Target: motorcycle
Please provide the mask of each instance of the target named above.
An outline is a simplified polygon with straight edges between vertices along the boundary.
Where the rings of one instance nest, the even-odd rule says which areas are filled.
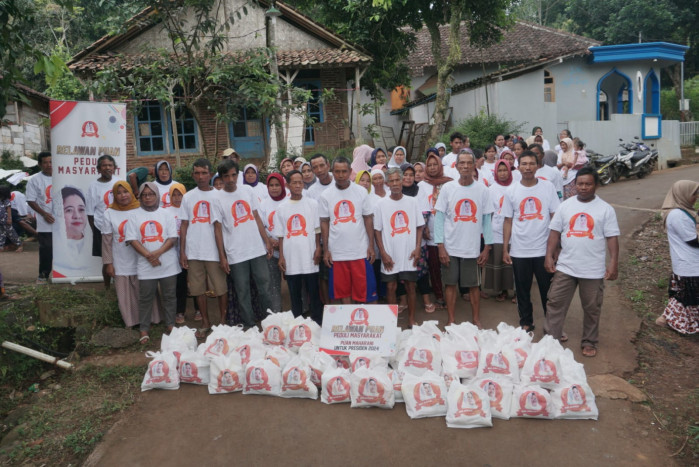
[[[621,143],[623,150],[617,153],[614,168],[618,178],[622,176],[629,178],[636,175],[640,180],[657,168],[658,152],[657,150],[646,145],[636,136],[633,142],[626,144]]]
[[[617,155],[604,156],[604,155],[596,153],[588,153],[588,157],[590,161],[590,165],[596,170],[599,175],[601,184],[604,185],[614,182],[618,179],[618,176],[615,168],[615,164],[617,159]]]

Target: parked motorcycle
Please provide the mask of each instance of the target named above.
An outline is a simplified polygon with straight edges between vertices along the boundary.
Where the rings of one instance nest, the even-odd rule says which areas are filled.
[[[623,150],[617,154],[615,164],[615,170],[619,177],[623,176],[629,178],[636,175],[640,180],[657,168],[658,152],[657,150],[646,145],[636,136],[633,142],[626,144],[621,143]]]

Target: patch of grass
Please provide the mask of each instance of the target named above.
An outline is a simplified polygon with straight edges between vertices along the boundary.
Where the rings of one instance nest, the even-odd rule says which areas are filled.
[[[635,266],[639,264],[639,259],[635,255],[631,255],[629,258],[629,261],[631,265]]]
[[[631,301],[635,303],[639,303],[644,301],[645,297],[644,291],[636,289],[631,293],[629,297]]]
[[[668,279],[663,277],[657,280],[656,284],[659,289],[666,289],[668,286]]]

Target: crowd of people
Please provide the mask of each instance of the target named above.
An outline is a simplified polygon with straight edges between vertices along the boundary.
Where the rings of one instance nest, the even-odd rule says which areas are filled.
[[[191,174],[196,186],[189,190],[172,178],[172,168],[167,161],[129,171],[125,181],[114,182],[115,160],[106,154],[97,159],[98,177],[72,208],[90,223],[93,255],[102,257],[105,287],[114,281],[121,312],[126,326],[139,326],[142,343],[148,342],[150,325],[163,319],[168,329],[183,322],[188,296],[194,297],[195,320],[202,321],[196,336],[203,339],[211,328],[206,298],[216,296],[221,323],[254,327],[269,311],[280,312],[282,281],[287,283],[294,317],[306,314],[321,324],[324,303],[369,303],[381,300],[407,311],[408,325],[414,325],[418,293],[428,314],[445,308],[449,324],[455,322],[458,296],[470,303],[473,323],[480,327],[481,300],[492,296],[497,301],[511,300],[517,306],[520,326],[527,331],[535,330],[531,288],[535,276],[544,313],[544,331],[563,342],[568,339],[563,330],[566,312],[577,288],[584,311],[582,354],[593,358],[597,349],[604,280],[614,280],[618,273],[619,230],[614,209],[595,194],[599,175],[588,166],[583,144],[564,129],[554,150],[536,126],[528,138],[499,134],[482,150],[471,148],[468,137],[457,132],[450,134],[450,153],[442,142],[427,150],[423,160],[410,164],[405,147],[375,148],[365,145],[355,148],[352,160],[341,156],[331,162],[320,152],[309,158],[283,159],[263,183],[257,166],[250,164],[241,167],[238,153],[229,148],[215,170],[208,159],[195,160]],[[690,238],[689,218],[696,223],[696,187],[685,186],[666,201],[667,209],[684,210],[688,216],[666,215],[673,265],[675,297],[673,312],[688,316],[696,333],[697,277],[687,273],[699,264],[693,255],[686,268],[674,266],[699,250]],[[26,201],[36,213],[36,228],[40,249],[39,281],[45,281],[51,270],[53,213],[46,190],[51,184],[51,153],[39,154],[40,173],[28,180]],[[678,320],[672,313],[665,312],[669,325]],[[72,207],[66,200],[72,193],[64,193],[64,210]],[[673,248],[676,237],[686,242]],[[112,191],[111,203],[104,194]]]

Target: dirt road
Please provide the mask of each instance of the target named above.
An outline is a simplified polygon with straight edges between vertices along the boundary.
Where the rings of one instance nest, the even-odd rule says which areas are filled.
[[[317,401],[282,399],[238,394],[209,396],[205,387],[184,385],[179,391],[151,391],[143,394],[140,400],[106,436],[88,461],[88,465],[218,465],[230,464],[295,465],[362,465],[366,464],[455,465],[471,464],[492,465],[672,465],[667,448],[655,438],[652,417],[639,406],[626,401],[597,398],[601,418],[597,421],[495,420],[493,429],[471,430],[446,429],[444,418],[409,420],[401,403],[392,411],[350,409],[348,404],[328,406]],[[565,329],[570,337],[568,345],[585,365],[588,376],[610,373],[623,377],[636,367],[636,353],[632,341],[641,321],[621,299],[624,293],[611,283],[606,290],[599,354],[595,359],[583,359],[579,350],[582,314],[576,297],[569,313]],[[658,209],[671,184],[680,178],[699,179],[699,165],[659,172],[644,180],[623,180],[598,192],[601,197],[615,205],[623,236],[629,236],[647,217],[647,212],[630,208]],[[516,305],[485,300],[482,304],[482,322],[485,327],[494,327],[501,321],[517,325]],[[469,307],[461,300],[456,320],[470,319]],[[430,315],[420,313],[418,319],[439,319],[442,325],[446,320],[445,313]],[[8,255],[0,255],[0,269],[8,271]],[[535,304],[535,324],[542,324],[541,308]],[[541,326],[537,326],[537,341],[541,336]]]

